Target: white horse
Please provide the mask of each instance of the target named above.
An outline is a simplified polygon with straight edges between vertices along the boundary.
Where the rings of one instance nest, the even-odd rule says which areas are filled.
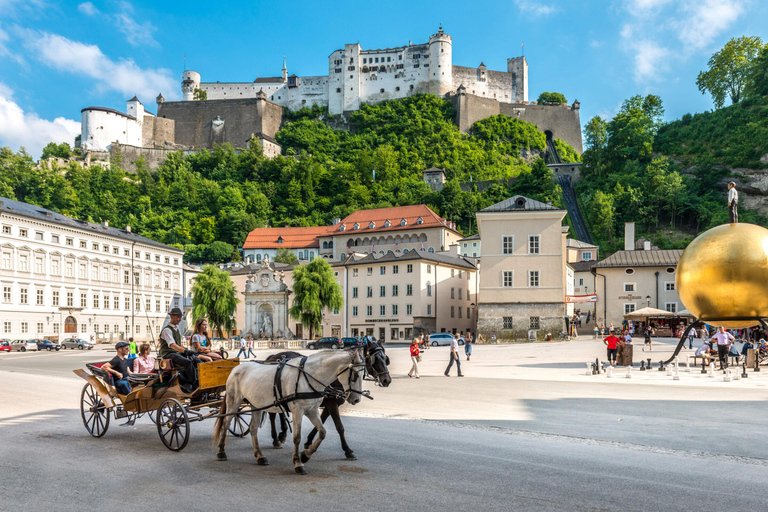
[[[297,393],[304,396],[289,401],[285,404],[292,414],[294,447],[293,458],[295,473],[307,474],[304,465],[317,450],[326,435],[326,431],[320,418],[319,407],[324,397],[315,392],[326,392],[332,382],[338,379],[342,384],[348,402],[354,406],[361,400],[363,382],[362,373],[366,365],[358,349],[323,351],[307,356],[302,371],[299,359],[290,360],[283,368],[280,380],[283,398]],[[275,402],[275,380],[278,364],[251,364],[241,364],[232,371],[226,383],[226,399],[214,426],[213,445],[218,447],[217,459],[221,461],[227,460],[225,449],[232,414],[238,411],[244,398],[248,401],[254,410],[251,418],[250,429],[255,457],[258,465],[269,465],[261,450],[258,441],[258,429],[264,412],[283,412],[278,408],[273,406]],[[302,420],[305,415],[319,432],[317,440],[299,454]]]

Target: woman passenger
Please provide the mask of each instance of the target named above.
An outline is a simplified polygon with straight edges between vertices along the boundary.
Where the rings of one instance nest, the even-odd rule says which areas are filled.
[[[200,360],[204,362],[208,362],[222,359],[221,355],[211,350],[209,345],[211,345],[207,330],[208,325],[206,318],[199,318],[195,323],[195,328],[190,341],[190,349],[197,353]]]
[[[151,373],[154,369],[155,358],[150,355],[151,353],[150,345],[147,343],[142,343],[139,348],[139,354],[134,361],[134,373],[146,374]]]

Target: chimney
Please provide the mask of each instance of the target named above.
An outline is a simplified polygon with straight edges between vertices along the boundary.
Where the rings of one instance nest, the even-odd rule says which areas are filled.
[[[109,227],[109,222],[108,220],[104,220],[103,223],[104,228]]]
[[[625,245],[624,250],[630,251],[635,249],[635,222],[625,222]]]
[[[460,254],[460,245],[458,244],[450,244],[448,252],[452,255],[459,256]]]
[[[128,233],[131,233],[131,227],[130,225],[126,225],[125,231]]]
[[[651,242],[647,240],[645,241],[644,242],[644,250],[648,251],[651,250]]]
[[[332,221],[332,225],[338,225],[341,221],[341,219],[339,218],[333,218]]]

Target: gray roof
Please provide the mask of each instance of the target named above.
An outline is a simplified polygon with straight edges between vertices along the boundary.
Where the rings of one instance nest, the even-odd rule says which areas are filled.
[[[111,236],[132,242],[145,244],[168,250],[176,251],[181,253],[185,252],[183,250],[168,246],[164,244],[125,230],[85,221],[77,220],[38,206],[6,198],[0,197],[0,215],[3,213],[9,213],[18,215],[67,227],[84,230],[103,235]]]
[[[521,195],[517,195],[503,201],[483,209],[479,212],[494,212],[517,211],[539,211],[548,210],[557,211],[561,209]]]
[[[575,239],[567,238],[567,247],[584,248],[592,249],[594,248],[598,248],[598,246]]]
[[[684,250],[642,250],[628,251],[624,250],[618,251],[609,257],[596,263],[594,268],[627,267],[649,267],[676,266]]]
[[[568,264],[573,268],[574,272],[586,272],[590,271],[592,267],[594,267],[597,263],[597,261],[581,261],[577,262],[572,262]]]
[[[407,250],[398,256],[392,250],[384,254],[371,254],[359,259],[355,259],[351,256],[346,260],[345,265],[351,265],[381,262],[387,262],[410,261],[423,259],[428,261],[467,268],[476,269],[476,263],[477,259],[443,253],[431,253],[427,251],[418,251],[414,249]]]
[[[101,111],[115,114],[130,119],[136,119],[135,117],[111,108],[94,106],[89,106],[81,110],[81,113],[87,111]]]
[[[459,241],[478,240],[480,240],[480,235],[479,233],[460,239]]]

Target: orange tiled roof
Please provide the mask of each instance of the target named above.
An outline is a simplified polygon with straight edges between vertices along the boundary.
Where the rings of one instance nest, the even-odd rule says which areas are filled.
[[[372,233],[402,230],[409,230],[421,228],[444,227],[451,230],[456,231],[452,223],[444,220],[424,204],[416,205],[374,209],[356,211],[345,218],[339,224],[329,227],[331,235],[341,233],[341,225],[345,226],[345,233]],[[401,220],[406,219],[406,225],[401,227]],[[418,218],[422,218],[423,224],[418,224]],[[390,221],[390,227],[386,227],[386,220]],[[354,228],[356,222],[359,227],[356,231]],[[374,228],[370,227],[370,222],[374,222]]]
[[[327,235],[334,226],[317,226],[313,227],[289,227],[259,228],[255,229],[249,233],[243,246],[244,249],[287,248],[291,249],[306,248],[319,248],[318,236]],[[282,237],[282,243],[277,241]]]

